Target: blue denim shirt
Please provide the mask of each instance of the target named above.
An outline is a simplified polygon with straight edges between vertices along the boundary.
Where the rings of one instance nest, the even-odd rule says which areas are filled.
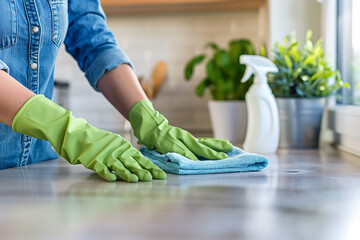
[[[74,0],[0,0],[0,69],[7,71],[11,76],[36,94],[42,94],[51,99],[53,91],[53,78],[55,61],[60,45],[64,42],[67,50],[77,61],[79,66],[94,89],[97,90],[97,82],[104,73],[124,63],[132,66],[128,57],[117,45],[113,35],[107,26],[105,16],[98,0],[88,0],[84,1]],[[58,157],[48,142],[13,132],[11,127],[0,123],[0,169],[25,165]]]

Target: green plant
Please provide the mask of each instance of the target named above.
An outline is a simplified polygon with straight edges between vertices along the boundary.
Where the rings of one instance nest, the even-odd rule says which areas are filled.
[[[229,50],[221,49],[216,43],[209,43],[205,46],[213,49],[213,55],[208,58],[206,65],[206,76],[197,86],[195,90],[196,94],[200,97],[202,97],[206,89],[209,89],[214,100],[245,100],[245,95],[252,83],[252,79],[244,84],[240,82],[245,70],[245,65],[239,63],[239,56],[243,54],[255,54],[255,49],[252,43],[248,40],[242,39],[234,40],[229,43]],[[208,57],[204,54],[202,54],[194,57],[187,63],[184,72],[186,80],[190,80],[193,75],[195,66],[203,62]],[[264,48],[262,48],[262,55],[266,54]]]
[[[300,49],[300,42],[297,41],[294,32],[290,41],[288,35],[285,39],[285,44],[276,43],[273,51],[274,53],[274,58],[273,60],[279,69],[279,73],[273,73],[269,74],[269,83],[275,96],[280,97],[325,97],[344,87],[349,88],[349,84],[342,81],[339,71],[333,71],[326,58],[324,55],[324,51],[322,45],[323,41],[320,39],[314,45],[311,40],[312,32],[310,29],[306,35],[306,41],[303,47]]]

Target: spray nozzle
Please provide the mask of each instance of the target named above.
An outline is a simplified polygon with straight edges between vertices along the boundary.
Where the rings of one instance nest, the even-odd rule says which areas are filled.
[[[246,82],[254,73],[255,75],[254,83],[266,83],[267,79],[266,74],[269,72],[278,72],[278,68],[277,67],[272,61],[267,58],[261,56],[251,55],[241,55],[240,58],[240,62],[241,64],[245,64],[246,66],[245,72],[241,81],[242,82]]]

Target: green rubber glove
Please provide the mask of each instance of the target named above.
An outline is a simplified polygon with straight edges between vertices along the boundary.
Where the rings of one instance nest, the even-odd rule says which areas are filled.
[[[166,174],[143,155],[121,136],[99,129],[93,127],[83,119],[72,116],[71,112],[54,103],[42,95],[36,95],[28,100],[22,107],[14,118],[12,126],[13,130],[33,137],[49,141],[59,155],[66,159],[70,164],[82,164],[87,168],[95,171],[101,177],[108,181],[116,181],[117,177],[114,172],[122,179],[128,182],[146,181],[150,181],[154,178],[159,179],[166,179]]]
[[[198,160],[197,156],[215,160],[229,157],[224,153],[231,151],[233,147],[231,143],[227,140],[208,138],[196,138],[186,131],[182,129],[169,125],[167,119],[157,111],[153,107],[152,103],[148,100],[142,100],[135,104],[132,108],[129,114],[129,120],[132,126],[135,135],[138,139],[140,144],[143,144],[152,150],[154,150],[164,154],[168,152],[175,152],[193,160]]]

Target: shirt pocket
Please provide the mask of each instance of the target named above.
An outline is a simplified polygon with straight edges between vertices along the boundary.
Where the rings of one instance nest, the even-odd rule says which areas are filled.
[[[52,41],[59,47],[65,39],[68,27],[68,1],[66,0],[49,0],[50,8],[51,6],[52,24]]]
[[[13,0],[0,0],[0,24],[1,22],[0,31],[0,49],[6,48],[15,45],[17,41],[18,21],[17,13],[16,8],[15,1]]]

